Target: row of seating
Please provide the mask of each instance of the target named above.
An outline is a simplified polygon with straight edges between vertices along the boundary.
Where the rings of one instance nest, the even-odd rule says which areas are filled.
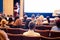
[[[15,34],[7,33],[9,38],[11,39],[9,40],[60,40],[60,37],[54,37],[54,38],[41,36],[39,37],[34,37],[30,36],[32,37],[21,35],[23,34]]]
[[[41,30],[51,30],[52,26],[50,25],[44,25],[36,27],[36,29]]]
[[[52,37],[50,38],[54,37],[52,38],[56,37],[60,37],[60,32],[48,30],[34,30],[39,33],[43,36],[48,37]]]
[[[47,30],[39,30],[35,29],[35,32],[37,32],[41,34],[42,36],[49,37],[60,37],[60,32],[58,32]],[[6,33],[17,34],[22,34],[28,30],[28,29],[16,28],[0,28],[1,29],[5,31]]]

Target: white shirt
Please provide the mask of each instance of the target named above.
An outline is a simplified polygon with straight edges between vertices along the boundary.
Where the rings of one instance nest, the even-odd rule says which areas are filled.
[[[56,26],[54,26],[54,28],[53,26],[51,30],[54,31],[59,31],[60,33],[60,28],[59,28]]]
[[[40,36],[40,34],[36,32],[35,32],[32,30],[28,30],[28,31],[23,33],[23,35],[27,36],[31,36],[35,37],[36,35],[36,37]]]

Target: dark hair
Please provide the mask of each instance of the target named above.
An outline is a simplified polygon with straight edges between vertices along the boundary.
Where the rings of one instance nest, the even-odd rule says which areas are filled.
[[[48,23],[50,23],[50,17],[49,16],[45,17],[47,18]]]
[[[18,15],[17,18],[16,16],[14,21],[15,21],[20,18],[19,17]]]
[[[36,15],[32,14],[31,18],[35,18],[35,16]]]
[[[9,18],[9,23],[13,21],[13,19],[11,18]]]
[[[2,19],[0,16],[0,23]]]
[[[30,28],[28,29],[33,29],[35,27],[35,23],[31,21],[28,26]]]
[[[56,22],[57,27],[60,28],[60,20],[59,18]]]

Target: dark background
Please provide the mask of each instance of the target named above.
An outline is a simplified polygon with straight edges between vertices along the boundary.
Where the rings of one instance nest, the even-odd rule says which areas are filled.
[[[20,6],[20,0],[14,0],[14,7],[17,1],[18,2]]]

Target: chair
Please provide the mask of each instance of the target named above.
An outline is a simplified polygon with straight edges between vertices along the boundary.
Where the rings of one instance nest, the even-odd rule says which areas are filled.
[[[7,33],[8,36],[10,40],[22,40],[22,34],[15,34]]]
[[[36,32],[40,33],[41,36],[49,37],[49,30],[39,30],[35,29],[35,33]]]
[[[40,37],[34,37],[30,36],[32,37],[28,36],[23,36],[23,39],[21,40],[40,40]]]
[[[43,26],[36,27],[36,29],[41,30],[51,30],[52,27],[49,25],[41,25]]]
[[[20,28],[10,28],[6,29],[7,31],[7,33],[17,34],[21,34],[25,32],[27,30]]]
[[[47,37],[41,36],[41,40],[60,40],[60,37],[53,37],[55,38]]]
[[[50,31],[50,37],[60,37],[60,32],[52,31]]]
[[[0,30],[0,40],[9,40],[8,35],[2,30]]]

